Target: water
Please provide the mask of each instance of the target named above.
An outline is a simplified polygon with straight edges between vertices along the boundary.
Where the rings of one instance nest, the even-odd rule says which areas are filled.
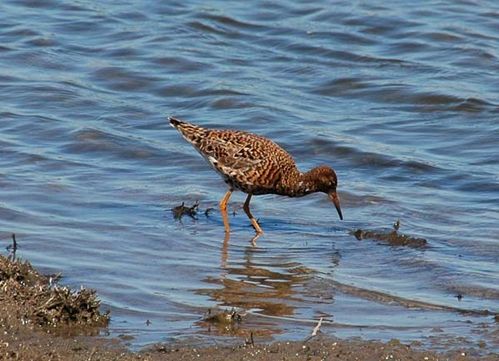
[[[484,340],[488,350],[499,350],[497,323],[482,311],[499,312],[499,89],[496,82],[499,71],[499,7],[496,2],[448,1],[365,3],[264,1],[256,3],[127,1],[123,2],[48,1],[2,1],[0,14],[0,240],[6,247],[15,232],[20,246],[19,254],[47,272],[63,272],[66,285],[95,287],[112,316],[110,335],[130,335],[132,348],[159,341],[185,340],[201,342],[255,334],[260,339],[304,339],[322,316],[324,333],[341,337],[414,340],[437,347],[452,343],[472,345]],[[254,248],[250,243],[253,232],[241,208],[245,196],[235,193],[230,204],[233,234],[229,242],[223,242],[223,225],[216,205],[227,189],[218,176],[165,120],[169,114],[209,127],[238,128],[268,136],[286,148],[303,170],[324,163],[336,168],[345,221],[339,221],[335,209],[325,196],[318,194],[299,199],[270,196],[254,197],[251,208],[266,232]],[[387,230],[400,217],[402,233],[429,240],[426,248],[394,246],[381,242],[355,239],[350,233],[354,229]],[[239,307],[249,314],[238,328],[227,333],[199,322],[205,310],[212,307]],[[201,207],[198,219],[174,220],[170,209],[182,202],[192,204],[198,199]],[[207,218],[202,212],[210,207],[216,208]]]

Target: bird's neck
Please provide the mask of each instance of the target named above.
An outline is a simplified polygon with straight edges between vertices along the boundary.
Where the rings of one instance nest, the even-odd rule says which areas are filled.
[[[300,197],[317,191],[316,180],[315,182],[316,176],[312,170],[304,173],[297,172],[292,176],[287,178],[287,182],[283,186],[281,194],[286,195],[292,197]]]
[[[315,169],[313,169],[309,171],[301,174],[299,184],[298,182],[299,188],[304,194],[307,194],[317,192],[317,175],[314,170]]]

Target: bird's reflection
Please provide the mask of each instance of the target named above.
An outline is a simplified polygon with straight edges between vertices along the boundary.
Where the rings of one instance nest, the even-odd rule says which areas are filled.
[[[230,232],[224,232],[224,237],[221,255],[221,268],[223,269],[227,269],[228,252],[230,236]],[[261,237],[262,233],[256,233],[251,239],[249,243],[253,248],[257,248],[257,244],[256,241]]]
[[[296,307],[302,307],[308,301],[303,298],[312,296],[302,294],[309,288],[307,284],[314,275],[312,270],[297,262],[292,260],[293,254],[289,252],[285,252],[278,255],[271,255],[267,248],[259,247],[250,241],[242,251],[242,257],[237,259],[237,245],[232,248],[229,241],[230,236],[226,235],[221,247],[221,272],[219,277],[207,277],[204,281],[209,284],[220,287],[198,290],[198,294],[207,295],[223,309],[237,309],[270,316],[285,317],[293,317]],[[248,335],[247,321],[244,331],[241,327],[229,327],[225,326],[216,328],[219,332],[241,335]],[[265,325],[259,323],[256,328],[265,335],[269,335],[282,332],[274,323]],[[213,325],[209,325],[210,331],[213,331]],[[228,260],[231,253],[232,260]],[[255,329],[250,331],[254,333]]]

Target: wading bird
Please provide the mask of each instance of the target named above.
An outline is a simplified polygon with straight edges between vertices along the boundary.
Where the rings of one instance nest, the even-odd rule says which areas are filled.
[[[326,193],[335,206],[341,220],[343,218],[339,198],[336,190],[338,183],[336,173],[331,167],[323,166],[316,167],[305,173],[299,171],[292,156],[277,144],[264,137],[243,131],[233,130],[208,129],[170,117],[170,124],[179,131],[184,138],[201,154],[222,177],[229,188],[220,202],[220,206],[226,234],[230,233],[227,211],[227,204],[231,195],[234,190],[240,190],[248,194],[243,208],[258,236],[264,232],[250,211],[250,202],[253,195],[275,194],[293,197],[299,197],[316,192]]]

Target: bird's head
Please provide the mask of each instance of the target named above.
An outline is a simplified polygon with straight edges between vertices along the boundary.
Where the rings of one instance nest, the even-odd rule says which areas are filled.
[[[340,219],[343,220],[339,197],[337,193],[337,187],[338,183],[337,176],[335,172],[331,167],[327,166],[320,166],[315,168],[310,172],[314,181],[315,185],[317,191],[321,192],[326,193],[335,206],[338,213]]]

